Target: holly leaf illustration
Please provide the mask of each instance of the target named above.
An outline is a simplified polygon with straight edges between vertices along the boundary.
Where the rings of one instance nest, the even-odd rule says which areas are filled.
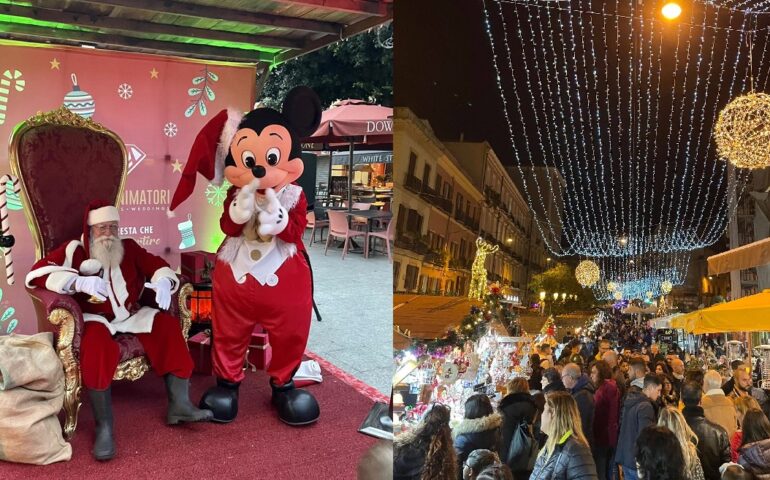
[[[213,90],[208,86],[206,86],[205,89],[206,94],[209,100],[211,101],[215,100],[215,94]]]
[[[207,73],[209,77],[212,81],[218,81],[218,76],[214,73],[210,71],[207,72]]]
[[[199,109],[201,115],[204,116],[206,115],[207,111],[205,104],[201,99],[198,103]]]
[[[3,314],[0,318],[0,323],[1,323],[7,320],[14,315],[15,311],[14,307],[9,307]]]
[[[203,82],[205,78],[206,77],[201,76],[193,78],[192,83],[195,85],[197,85]]]
[[[188,90],[188,95],[191,96],[195,96],[199,95],[202,91],[202,89],[198,88],[191,88],[189,89]]]
[[[197,105],[195,102],[186,109],[185,113],[185,117],[191,117],[194,113],[196,109]]]

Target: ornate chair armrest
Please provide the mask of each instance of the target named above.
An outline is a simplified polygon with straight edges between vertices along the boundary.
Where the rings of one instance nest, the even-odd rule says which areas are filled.
[[[170,311],[179,318],[183,336],[187,341],[192,319],[192,313],[190,309],[193,287],[189,280],[189,278],[183,275],[179,275],[180,286],[176,293],[172,297]]]
[[[52,292],[42,288],[26,288],[31,298],[38,318],[38,331],[50,331],[54,333],[57,351],[70,347],[76,355],[79,349],[84,322],[81,308],[72,296]]]

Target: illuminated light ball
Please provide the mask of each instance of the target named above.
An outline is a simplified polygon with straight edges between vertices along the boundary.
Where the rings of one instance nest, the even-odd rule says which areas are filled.
[[[669,2],[663,6],[661,12],[663,16],[667,19],[672,20],[678,18],[682,12],[682,8],[678,4],[673,2]]]
[[[651,291],[647,291],[646,294],[645,294],[648,299],[651,299],[653,296],[653,292]]]
[[[673,287],[673,285],[670,281],[666,280],[661,283],[661,291],[665,294],[666,294],[670,293]]]
[[[597,264],[589,260],[584,260],[579,263],[575,271],[575,276],[579,284],[585,287],[589,287],[597,283],[600,277],[600,270]]]
[[[622,292],[618,291],[616,291],[613,296],[615,300],[622,300],[623,297]]]
[[[617,289],[617,285],[613,282],[608,282],[607,285],[607,290],[611,292],[613,292]]]
[[[723,108],[714,127],[714,136],[719,157],[727,160],[739,168],[755,169],[770,166],[770,94],[751,92],[734,99]]]

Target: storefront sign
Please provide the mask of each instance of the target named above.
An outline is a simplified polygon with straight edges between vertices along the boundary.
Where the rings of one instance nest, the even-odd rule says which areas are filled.
[[[362,164],[387,163],[392,163],[392,151],[365,151],[363,152],[354,152],[353,159],[353,165]],[[349,165],[349,152],[335,152],[333,155],[333,165]]]

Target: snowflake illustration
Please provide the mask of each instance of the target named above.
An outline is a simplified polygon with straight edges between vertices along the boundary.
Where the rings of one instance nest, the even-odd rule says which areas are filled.
[[[118,88],[118,93],[121,98],[125,100],[127,100],[131,98],[133,94],[133,90],[131,86],[126,83],[122,83]]]
[[[176,136],[178,132],[178,128],[176,124],[172,122],[169,122],[165,124],[164,129],[164,134],[168,137],[172,137]]]
[[[227,194],[227,191],[231,185],[226,179],[221,186],[216,186],[212,184],[208,184],[205,193],[208,203],[216,207],[221,207],[223,204]]]

